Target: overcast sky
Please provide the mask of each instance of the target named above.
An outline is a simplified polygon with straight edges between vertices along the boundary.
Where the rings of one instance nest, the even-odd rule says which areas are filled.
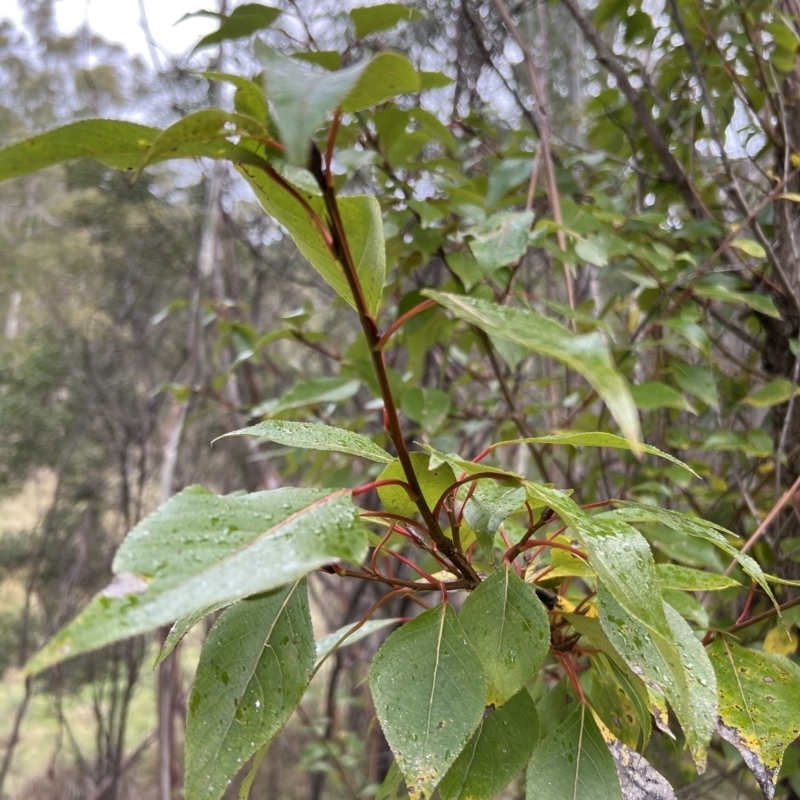
[[[64,33],[71,33],[87,19],[91,29],[110,41],[121,43],[131,52],[140,54],[146,61],[150,61],[146,40],[142,30],[139,0],[56,0],[57,17],[59,26]],[[156,43],[168,53],[179,54],[189,50],[201,36],[216,28],[214,21],[206,18],[188,20],[178,25],[174,24],[186,13],[216,7],[216,0],[142,0],[151,32]],[[26,0],[0,0],[0,17],[11,17],[19,24],[22,20],[21,10]]]

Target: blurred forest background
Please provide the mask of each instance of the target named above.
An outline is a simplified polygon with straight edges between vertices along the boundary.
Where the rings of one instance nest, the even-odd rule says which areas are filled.
[[[334,455],[301,453],[244,439],[209,442],[266,414],[319,421],[346,418],[354,429],[382,430],[356,322],[230,169],[205,163],[168,164],[149,169],[135,181],[91,162],[74,162],[0,187],[0,798],[156,799],[180,783],[180,746],[188,685],[204,631],[192,633],[176,658],[153,670],[158,641],[137,639],[79,658],[25,683],[20,671],[27,658],[108,582],[113,554],[128,529],[172,493],[195,482],[223,492],[293,485],[349,486],[365,479]],[[778,221],[756,206],[793,167],[791,137],[763,128],[758,105],[781,94],[782,79],[771,73],[758,88],[745,69],[741,90],[724,70],[712,92],[732,113],[713,131],[686,53],[678,59],[668,43],[679,25],[666,3],[626,13],[625,4],[605,2],[605,37],[641,92],[658,99],[657,126],[711,204],[691,222],[675,223],[680,191],[652,179],[658,167],[619,84],[592,55],[568,2],[514,5],[515,18],[543,70],[567,223],[591,244],[578,249],[573,313],[543,239],[512,276],[533,298],[584,327],[617,334],[617,356],[635,387],[647,441],[688,460],[706,481],[690,483],[680,470],[627,460],[604,464],[597,452],[546,458],[590,502],[617,495],[696,511],[746,538],[799,472],[796,299],[781,306],[773,286],[736,265],[685,279],[712,254],[734,218],[768,232],[737,252],[736,258],[760,260]],[[416,102],[403,146],[344,165],[355,172],[374,165],[398,187],[388,201],[393,295],[403,311],[420,301],[419,287],[441,284],[448,268],[468,283],[483,265],[441,257],[446,213],[421,202],[433,193],[416,172],[415,159],[432,141],[457,155],[465,184],[450,191],[454,214],[479,219],[478,206],[524,204],[531,168],[530,134],[539,122],[519,49],[489,3],[472,0],[425,0],[424,18],[373,38],[369,48],[394,47],[425,70],[448,76]],[[117,117],[163,127],[198,109],[231,102],[225,89],[199,74],[204,70],[258,73],[246,41],[175,58],[153,49],[150,64],[84,29],[64,36],[55,25],[54,0],[24,0],[24,27],[0,22],[0,145],[78,118]],[[462,374],[441,369],[436,324],[426,317],[405,334],[417,337],[408,363],[394,364],[404,411],[424,439],[449,452],[472,442],[475,453],[503,418],[509,437],[533,429],[601,429],[609,423],[582,388],[558,395],[551,370],[506,347],[499,364],[462,347]],[[263,764],[253,796],[314,799],[372,797],[388,765],[386,747],[372,714],[364,677],[376,636],[332,657]],[[348,22],[337,0],[285,0],[286,17],[263,35],[274,47],[292,53],[298,40],[324,51],[349,48]],[[758,796],[735,751],[722,745],[703,779],[674,750],[649,755],[685,798]],[[314,576],[309,586],[319,635],[358,618],[380,595],[373,587]],[[797,577],[798,523],[789,511],[758,548],[758,558],[783,575]],[[709,545],[653,530],[650,543],[667,558],[719,571],[726,565]],[[800,797],[799,756],[790,748],[779,788],[781,797]],[[533,209],[548,214],[541,180]],[[407,123],[385,117],[372,130]],[[783,48],[795,58],[797,36]],[[464,377],[482,391],[469,396]]]

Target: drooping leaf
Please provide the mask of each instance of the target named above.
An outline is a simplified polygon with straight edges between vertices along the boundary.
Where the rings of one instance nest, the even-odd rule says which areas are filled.
[[[787,658],[742,647],[729,639],[719,637],[707,650],[716,672],[719,686],[720,719],[718,733],[737,748],[758,782],[765,797],[769,800],[775,795],[775,785],[786,748],[800,735],[800,668]]]
[[[647,692],[641,681],[625,665],[621,665],[601,652],[590,654],[591,666],[589,684],[586,691],[593,710],[614,736],[632,748],[646,745],[650,737],[651,723]]]
[[[501,447],[531,443],[570,445],[577,448],[584,447],[599,447],[613,449],[633,450],[631,444],[628,440],[610,433],[600,432],[588,432],[584,433],[564,433],[518,439],[508,440],[491,445],[491,450]],[[643,452],[665,459],[685,469],[695,475],[698,474],[683,462],[671,455],[660,450],[652,445],[640,444],[639,449]]]
[[[638,453],[641,436],[638,415],[626,382],[616,369],[604,342],[598,333],[577,335],[571,333],[557,323],[529,309],[510,308],[476,298],[424,290],[424,294],[432,298],[458,316],[492,335],[522,345],[532,351],[561,361],[579,373],[590,383],[607,405],[634,451]]]
[[[524,768],[537,743],[539,735],[539,724],[535,706],[528,690],[522,689],[500,709],[487,709],[479,726],[440,784],[439,793],[442,800],[491,800],[509,784]]]
[[[116,555],[113,566],[116,577],[73,622],[61,630],[27,665],[28,672],[34,673],[67,658],[170,623],[201,608],[224,603],[281,586],[325,564],[341,560],[358,563],[366,552],[366,536],[348,492],[329,493],[323,490],[285,488],[246,495],[218,496],[196,485],[180,492],[139,523],[129,534]]]
[[[705,770],[706,749],[716,725],[717,715],[716,680],[714,670],[702,645],[679,614],[667,604],[664,609],[671,631],[671,640],[666,644],[657,636],[652,634],[636,619],[626,614],[603,585],[598,584],[598,601],[602,629],[619,654],[636,674],[642,676],[651,690],[659,692],[669,701],[680,723],[699,771]]]
[[[398,624],[401,618],[387,618],[383,619],[369,620],[354,631],[355,623],[346,625],[316,641],[316,660],[317,664],[330,655],[334,650],[354,644],[361,640],[386,627]]]
[[[405,777],[411,800],[430,800],[432,793],[465,746],[482,719],[487,683],[480,658],[464,633],[451,606],[447,604],[428,610],[392,634],[377,653],[370,671],[370,685],[377,716],[387,740]]]
[[[470,594],[459,613],[459,620],[468,639],[480,656],[488,683],[486,705],[501,706],[513,696],[531,679],[546,658],[550,645],[550,630],[547,615],[533,588],[519,577],[508,563],[499,567]]]
[[[217,800],[246,760],[280,731],[299,702],[312,675],[315,651],[305,579],[286,587],[238,602],[221,615],[204,644],[188,703],[186,741],[186,795],[197,800]]]
[[[350,11],[350,16],[355,26],[356,39],[361,39],[373,33],[394,28],[400,21],[415,21],[423,17],[420,11],[399,3],[382,3],[374,6],[355,8]]]
[[[429,507],[433,508],[441,496],[456,480],[451,468],[446,463],[431,469],[429,456],[421,453],[411,453],[410,457],[413,469],[425,499]],[[387,511],[405,516],[412,516],[417,512],[417,507],[403,487],[395,485],[378,486],[378,494]],[[378,480],[385,480],[389,479],[406,481],[406,476],[399,459],[396,459],[378,475]]]
[[[394,458],[365,436],[339,428],[322,424],[297,422],[278,420],[270,420],[217,437],[214,442],[233,436],[249,436],[261,438],[286,446],[317,450],[341,452],[362,457],[380,463],[390,463]]]
[[[480,462],[476,463],[463,458],[455,454],[446,454],[438,451],[429,445],[421,445],[430,455],[430,461],[432,468],[444,463],[449,464],[455,474],[464,473],[469,476],[481,473],[491,473],[521,482],[524,477],[517,473]],[[510,479],[508,483],[514,483]]]
[[[547,735],[534,751],[527,769],[527,800],[618,800],[622,800],[620,785],[613,759],[589,710],[581,703],[557,728]]]
[[[326,213],[322,198],[298,189],[297,194],[304,202],[281,186],[263,171],[243,166],[240,171],[248,181],[265,211],[287,229],[301,252],[337,294],[355,308],[355,303],[340,263],[334,257],[320,228],[309,215],[309,208],[323,226]],[[346,196],[338,199],[338,206],[350,249],[370,314],[377,314],[383,290],[386,266],[386,259],[380,206],[376,198],[369,196]]]
[[[320,51],[301,51],[292,54],[292,58],[298,59],[305,62],[319,66],[330,71],[338,70],[341,64],[341,55],[338,51],[332,50],[322,50]]]
[[[249,36],[258,31],[270,26],[281,13],[280,9],[269,7],[260,3],[246,3],[237,7],[228,15],[210,11],[203,11],[186,14],[181,20],[197,16],[204,16],[220,19],[220,25],[219,29],[202,38],[195,46],[192,52],[229,40],[233,40]]]
[[[647,706],[657,728],[662,732],[674,739],[675,738],[669,728],[669,716],[667,704],[662,685],[651,679],[637,667],[635,671],[618,651],[603,629],[599,618],[581,614],[563,613],[563,618],[568,621],[575,630],[583,636],[581,640],[584,645],[597,650],[602,653],[625,675],[630,683],[638,681],[643,684],[647,693]]]
[[[314,65],[285,56],[257,42],[256,51],[264,68],[265,91],[272,109],[272,114],[284,144],[288,161],[296,166],[306,166],[308,159],[312,134],[324,123],[328,114],[340,106],[344,112],[356,112],[383,102],[401,93],[416,92],[419,88],[419,77],[409,61],[400,55],[386,51],[350,67],[333,72],[317,69]]]
[[[500,212],[487,219],[473,234],[470,247],[480,268],[486,275],[490,275],[500,267],[509,266],[523,256],[528,246],[528,234],[535,215],[531,212]]]
[[[734,587],[741,588],[741,584],[728,576],[707,572],[694,568],[670,564],[658,564],[656,568],[659,581],[662,587],[687,591],[716,591]]]

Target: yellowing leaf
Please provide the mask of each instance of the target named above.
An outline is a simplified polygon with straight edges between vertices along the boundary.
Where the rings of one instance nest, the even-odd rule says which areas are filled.
[[[765,637],[763,644],[763,651],[783,656],[789,656],[797,650],[798,644],[798,634],[794,631],[787,632],[782,625],[778,625],[770,630]]]

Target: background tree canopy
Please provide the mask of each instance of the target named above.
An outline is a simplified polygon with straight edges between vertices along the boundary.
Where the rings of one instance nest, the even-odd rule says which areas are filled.
[[[547,798],[551,800],[661,798],[800,797],[800,671],[795,656],[800,608],[800,343],[800,10],[794,2],[669,0],[659,3],[434,0],[355,7],[309,0],[221,6],[201,12],[216,26],[191,52],[156,71],[88,31],[59,34],[51,1],[26,3],[25,30],[0,22],[0,231],[7,242],[0,270],[4,338],[0,342],[0,736],[0,796],[118,798]]]

